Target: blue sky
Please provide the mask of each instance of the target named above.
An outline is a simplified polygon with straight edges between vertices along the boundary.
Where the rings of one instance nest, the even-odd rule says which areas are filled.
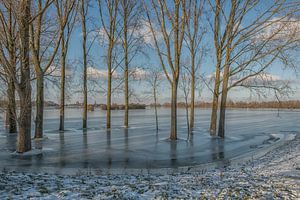
[[[295,90],[295,94],[290,97],[292,99],[300,99],[299,90],[296,86],[300,83],[297,79],[295,72],[292,70],[282,70],[282,64],[278,62],[274,62],[272,66],[266,71],[271,75],[273,75],[283,80],[289,80],[294,83],[291,84]],[[203,46],[209,50],[202,63],[200,73],[205,76],[211,75],[215,70],[215,64],[213,40],[210,30],[203,41]],[[139,54],[130,65],[133,68],[137,67],[142,68],[153,67],[160,68],[160,64],[155,50],[148,46],[143,49],[148,55]],[[82,60],[81,37],[81,28],[79,23],[74,31],[70,42],[70,46],[68,54],[68,59],[70,63],[76,60]],[[106,47],[99,45],[99,40],[97,40],[92,47],[88,58],[93,61],[94,65],[92,67],[98,70],[106,70],[106,64],[104,59]],[[89,17],[91,21],[88,24],[88,30],[91,31],[97,29],[99,30],[100,24],[98,5],[96,2],[92,7],[89,8]],[[229,98],[233,100],[249,100],[250,95],[247,90],[240,88],[236,88],[229,93]],[[134,87],[135,93],[139,95],[141,99],[148,101],[148,99],[143,99],[145,91],[149,90],[145,83],[136,81],[132,83],[131,87]],[[163,102],[167,102],[170,95],[168,82],[165,80],[161,86],[160,101]],[[211,101],[211,93],[207,88],[200,86],[202,93],[200,99],[198,96],[197,101]],[[96,101],[103,103],[105,102],[105,97],[103,93],[99,92],[100,93],[89,97],[89,102],[91,103]],[[80,79],[80,64],[78,63],[70,67],[73,68],[78,68],[74,78],[76,79]],[[71,102],[81,101],[81,93],[72,94]],[[122,103],[122,95],[117,95],[113,98],[113,102]],[[182,54],[185,59],[188,55],[188,51],[184,47]],[[261,5],[260,9],[256,12],[261,12],[268,3]],[[58,101],[57,97],[47,97],[51,100]],[[97,84],[104,84],[105,88],[105,81],[99,80]],[[267,95],[269,96],[267,100],[272,100],[275,98],[271,95]],[[249,14],[249,18],[253,17],[255,13]],[[179,100],[183,94],[179,91]],[[119,69],[117,71],[121,74],[123,70]],[[91,33],[88,41],[92,40]]]

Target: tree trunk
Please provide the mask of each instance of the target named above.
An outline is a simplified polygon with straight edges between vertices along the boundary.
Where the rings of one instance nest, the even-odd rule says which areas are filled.
[[[156,89],[156,85],[155,87],[156,83],[155,82],[153,90],[154,104],[155,114],[156,128],[156,132],[158,132],[158,121],[157,106],[157,100]]]
[[[228,29],[228,37],[228,41],[226,45],[226,54],[224,70],[223,75],[222,92],[220,109],[219,126],[218,132],[218,136],[224,138],[225,134],[225,115],[227,98],[228,90],[228,84],[230,73],[230,64],[231,54],[233,50],[231,46],[234,38],[233,34],[235,21],[236,7],[236,0],[232,0],[232,7],[230,12],[229,23],[227,27]]]
[[[107,97],[107,103],[106,110],[107,108],[106,117],[106,128],[109,129],[111,128],[111,86],[112,82],[111,78],[112,74],[111,70],[112,66],[112,47],[110,47],[108,57],[108,74]]]
[[[17,141],[17,145],[16,152],[22,153],[31,150],[31,112],[32,108],[31,101],[31,92],[30,75],[29,52],[29,28],[30,14],[31,0],[21,0],[19,3],[19,12],[20,16],[19,20],[20,24],[19,23],[20,45],[20,54],[21,76],[21,80],[18,91],[19,92],[20,104],[19,130]]]
[[[84,60],[85,60],[84,63],[85,61],[84,74],[84,100],[83,105],[84,103],[83,108],[84,106],[83,110],[84,108],[83,113],[83,129],[86,129],[87,127],[87,111],[88,107],[87,98],[88,94],[87,93],[87,69],[86,60],[86,56],[83,57],[85,57]]]
[[[189,109],[188,100],[186,96],[185,104],[186,116],[186,120],[188,132],[188,137],[190,134],[190,130],[189,115]]]
[[[17,147],[16,152],[21,153],[31,150],[31,109],[32,111],[31,102],[29,99],[31,99],[31,94],[28,93],[31,92],[31,88],[30,84],[26,84],[22,90],[20,97],[20,108],[19,127],[19,131],[17,139]]]
[[[213,97],[212,110],[211,114],[210,131],[211,135],[216,135],[217,119],[218,104],[219,98],[220,79],[220,75],[221,61],[218,61],[216,68],[215,81]]]
[[[15,94],[15,88],[14,81],[13,77],[8,77],[7,92],[8,100],[6,116],[6,122],[8,126],[8,132],[11,133],[16,133],[17,131],[16,107]],[[8,51],[10,59],[10,67],[12,71],[12,75],[15,76],[16,72],[16,62],[17,57],[16,52],[16,42],[14,30],[13,21],[13,14],[12,3],[10,3],[8,10],[9,10],[8,25],[9,23],[8,38],[9,47]]]
[[[86,16],[85,5],[85,1],[83,0],[81,2],[82,9],[81,12],[82,27],[83,41],[82,45],[83,51],[83,63],[84,67],[83,82],[83,90],[84,95],[83,110],[83,129],[86,129],[87,127],[87,111],[88,107],[87,96],[88,96],[87,92],[87,51],[86,46],[87,40],[86,25],[86,21],[85,14]]]
[[[60,98],[60,121],[59,130],[62,131],[64,130],[64,124],[65,106],[65,72],[66,58],[65,45],[65,41],[63,36],[61,41],[62,45],[61,66],[61,81]]]
[[[195,58],[194,54],[192,54],[192,58],[191,75],[191,101],[190,105],[191,103],[190,114],[190,125],[189,123],[191,134],[194,127],[194,118],[195,102]],[[194,53],[194,50],[193,51]]]
[[[127,3],[129,3],[130,2],[126,2],[126,5],[124,7],[124,22],[123,20],[124,26],[124,53],[125,59],[124,57],[125,65],[124,77],[125,79],[125,108],[124,125],[127,129],[128,128],[129,114],[129,82],[128,82],[129,77],[128,72],[129,68],[128,53],[128,41],[127,34],[128,30],[127,23],[128,18],[127,7],[128,6]]]
[[[6,122],[8,126],[8,132],[11,133],[16,133],[17,131],[16,113],[16,109],[15,92],[15,86],[13,80],[9,80],[8,85],[7,91],[8,99],[7,109],[6,116]]]
[[[37,70],[36,73],[37,73],[36,76],[37,77],[36,82],[36,111],[35,128],[35,138],[43,138],[43,122],[44,104],[44,80],[43,73],[41,70]]]
[[[180,55],[179,48],[179,38],[178,40],[179,32],[179,23],[178,19],[179,19],[178,15],[179,11],[179,2],[175,2],[174,21],[175,25],[174,26],[174,32],[173,36],[174,40],[174,58],[175,56],[174,62],[175,68],[173,72],[172,90],[171,97],[171,128],[170,139],[173,140],[177,140],[177,96],[178,78],[177,78],[179,75],[179,65],[180,61],[179,59]]]
[[[177,80],[173,80],[172,84],[172,88],[171,105],[171,128],[170,139],[173,140],[177,140],[177,90],[178,82]]]
[[[226,106],[228,90],[228,86],[229,72],[229,65],[227,64],[224,69],[223,83],[222,90],[221,102],[220,109],[219,125],[218,132],[218,136],[224,138],[225,134],[225,116]]]
[[[124,74],[125,78],[125,109],[124,124],[125,128],[128,128],[129,120],[129,91],[128,74],[128,64],[127,67],[125,63],[125,70]],[[126,57],[125,55],[125,61],[126,59],[127,55]],[[126,61],[125,62],[126,64]]]
[[[217,116],[219,99],[220,78],[221,69],[222,61],[223,43],[219,41],[221,27],[220,29],[221,22],[220,24],[221,18],[220,19],[221,7],[221,0],[216,0],[214,22],[214,44],[216,51],[216,58],[217,62],[216,67],[215,82],[213,94],[213,99],[211,116],[210,129],[210,134],[212,135],[216,135],[217,120]],[[224,37],[223,35],[223,40],[226,35],[226,33]]]

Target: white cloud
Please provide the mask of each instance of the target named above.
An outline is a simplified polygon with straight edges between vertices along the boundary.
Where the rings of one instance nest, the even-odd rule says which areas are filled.
[[[267,81],[271,81],[273,82],[282,80],[282,78],[280,76],[267,73],[261,73],[261,74],[251,77],[250,80],[260,79],[261,80]]]
[[[144,43],[154,46],[155,45],[155,41],[152,33],[150,23],[148,21],[144,20],[140,20],[139,22],[139,26],[135,31],[135,35],[143,38]],[[156,38],[158,42],[162,40],[163,38],[163,37],[160,31],[158,31],[156,27],[152,22],[152,24]]]
[[[243,84],[248,85],[258,85],[273,84],[280,83],[284,82],[284,78],[283,80],[280,76],[264,72],[257,75],[250,77],[244,81],[243,80]]]
[[[108,37],[103,27],[102,27],[99,29],[95,30],[91,33],[92,35],[91,39],[92,38],[97,37],[97,38],[99,41],[100,45],[104,45],[107,44],[108,40]]]
[[[289,19],[285,18],[272,18],[274,19],[270,20],[264,24],[265,28],[260,32],[256,35],[255,39],[258,40],[270,40],[268,39],[277,40],[285,40],[291,38],[296,39],[300,39],[300,19],[292,18]]]
[[[264,72],[263,72],[259,74],[254,76],[250,76],[249,78],[242,82],[246,84],[260,83],[264,83],[269,82],[267,83],[274,82],[279,82],[284,80],[280,77],[280,76]],[[230,78],[230,82],[234,82],[239,80],[247,76],[247,74],[244,74],[241,76],[242,75],[231,76]],[[209,80],[214,80],[215,78],[215,72],[212,73],[206,76],[206,79]],[[223,76],[223,72],[220,73],[220,77],[222,80]]]
[[[138,68],[137,66],[137,68],[130,70],[130,75],[134,78],[132,79],[137,80],[141,79],[146,78],[147,75],[149,75],[149,72],[141,68]]]
[[[214,72],[212,73],[207,75],[206,78],[208,80],[215,80],[216,72]],[[220,72],[220,76],[222,79],[223,75],[223,72]]]
[[[105,78],[105,80],[108,76],[108,71],[106,70],[99,70],[92,67],[88,67],[87,69],[87,73],[88,77],[93,78]],[[112,78],[118,78],[121,76],[116,72],[115,71],[112,75]]]
[[[52,65],[47,69],[47,73],[53,76],[61,76],[61,69],[59,67]],[[71,70],[67,69],[65,71],[65,75],[68,76],[72,75],[72,74]]]
[[[152,34],[150,25],[148,21],[141,19],[136,23],[138,23],[137,25],[133,27],[129,27],[128,31],[128,35],[132,35],[133,37],[141,39],[144,43],[154,46],[155,45],[154,40],[153,34]],[[108,40],[108,37],[103,27],[101,27],[101,28],[92,32],[92,37],[97,36],[99,41],[101,45],[103,45],[107,44]],[[152,23],[153,27],[154,25],[154,30],[156,37],[157,41],[160,42],[163,38],[163,37],[160,31],[158,31],[158,30],[154,24]],[[122,41],[117,39],[117,43],[122,43],[120,42]]]

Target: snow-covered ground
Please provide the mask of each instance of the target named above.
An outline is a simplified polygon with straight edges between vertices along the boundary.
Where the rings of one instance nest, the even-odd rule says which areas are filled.
[[[83,170],[73,175],[56,175],[44,173],[26,173],[6,171],[0,172],[0,199],[109,199],[207,199],[300,199],[300,136],[298,135],[294,140],[288,141],[259,158],[226,167],[218,168],[200,168],[191,172],[150,173],[120,174],[105,174],[95,175]]]

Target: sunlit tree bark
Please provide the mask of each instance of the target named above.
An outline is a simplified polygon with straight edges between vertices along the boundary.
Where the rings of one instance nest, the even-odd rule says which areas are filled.
[[[29,51],[29,26],[31,19],[30,17],[31,15],[30,11],[31,7],[31,0],[20,0],[18,8],[18,21],[19,29],[20,51],[20,59],[21,73],[20,82],[18,86],[18,91],[20,102],[20,107],[19,126],[19,130],[17,140],[17,145],[16,152],[22,153],[31,150],[31,113],[32,109],[31,100],[31,87],[30,74]]]
[[[230,61],[231,51],[233,39],[232,35],[234,30],[234,26],[236,11],[237,7],[236,2],[236,0],[231,0],[231,9],[227,28],[228,40],[226,46],[226,53],[224,70],[223,77],[222,90],[222,94],[220,108],[220,116],[219,123],[218,136],[224,138],[225,130],[225,110],[227,98],[228,90],[228,85],[230,69]]]
[[[226,31],[225,30],[222,34],[221,31],[221,5],[221,0],[216,0],[215,3],[215,7],[213,7],[214,17],[213,31],[214,35],[214,42],[216,58],[216,67],[215,65],[216,70],[214,76],[214,81],[213,98],[211,116],[210,127],[210,131],[211,135],[215,135],[216,134],[217,122],[217,116],[219,100],[219,93],[221,81],[221,76],[222,58],[227,35]]]

